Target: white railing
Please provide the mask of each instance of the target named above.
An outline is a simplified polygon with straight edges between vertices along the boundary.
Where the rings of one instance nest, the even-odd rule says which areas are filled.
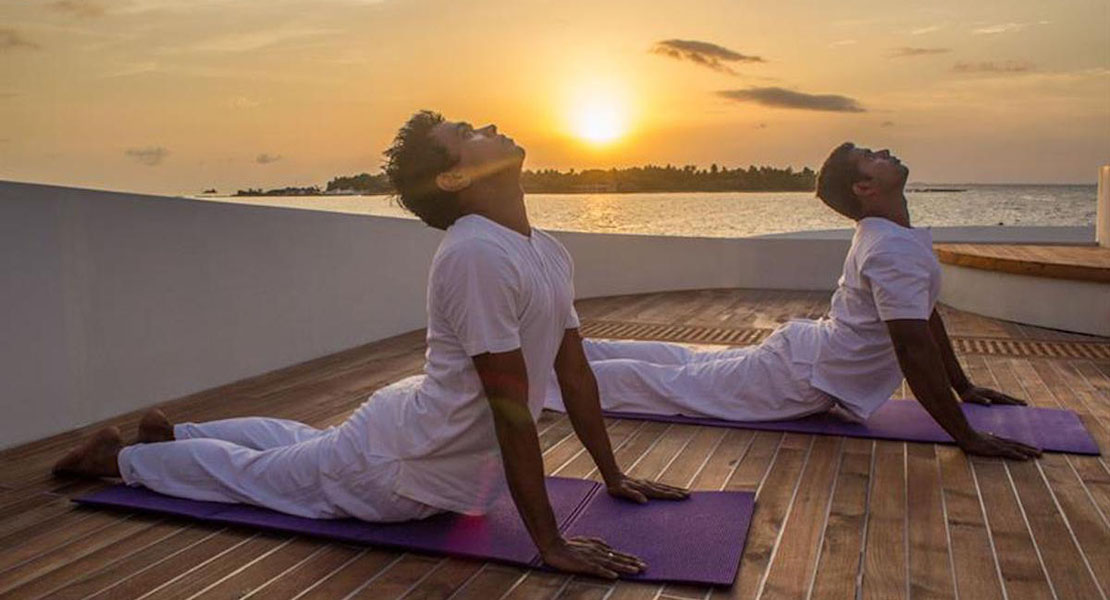
[[[1096,224],[1096,238],[1099,245],[1104,248],[1110,247],[1110,165],[1104,165],[1099,169],[1098,186]]]

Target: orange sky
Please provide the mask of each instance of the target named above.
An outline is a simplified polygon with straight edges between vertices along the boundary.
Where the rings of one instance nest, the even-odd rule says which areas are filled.
[[[938,182],[1094,182],[1097,166],[1110,162],[1110,8],[1106,0],[1009,0],[973,4],[944,0],[927,3],[820,2],[557,1],[300,0],[0,0],[0,178],[153,193],[195,193],[210,186],[229,193],[238,188],[324,184],[331,176],[378,170],[381,152],[407,114],[424,107],[479,124],[493,121],[528,150],[528,169],[659,164],[817,166],[830,147],[846,139],[895,150],[912,168],[911,180]],[[591,115],[622,132],[614,142],[596,145],[582,138],[580,121]]]

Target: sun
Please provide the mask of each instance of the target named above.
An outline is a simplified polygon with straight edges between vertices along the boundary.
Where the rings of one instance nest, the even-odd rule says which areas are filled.
[[[571,124],[574,134],[581,139],[596,145],[608,144],[622,137],[627,132],[627,111],[615,94],[595,92],[584,94],[573,102],[570,117]]]

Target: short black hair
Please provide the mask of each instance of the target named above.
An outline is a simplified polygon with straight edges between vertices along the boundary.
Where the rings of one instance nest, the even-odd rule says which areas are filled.
[[[864,178],[851,154],[856,147],[852,142],[845,142],[832,151],[821,167],[817,177],[816,194],[824,203],[835,211],[856,221],[862,217],[862,205],[853,190],[853,185]]]
[[[397,133],[392,145],[384,152],[386,163],[384,170],[399,198],[401,205],[431,227],[444,230],[454,223],[461,215],[457,192],[444,191],[436,185],[436,177],[454,167],[459,159],[450,155],[449,150],[430,136],[432,130],[445,120],[440,113],[423,110],[413,114]]]

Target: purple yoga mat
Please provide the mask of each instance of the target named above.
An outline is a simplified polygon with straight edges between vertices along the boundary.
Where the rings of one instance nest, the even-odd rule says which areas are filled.
[[[763,430],[907,441],[939,443],[953,443],[953,439],[943,430],[918,402],[911,400],[890,400],[877,410],[866,423],[849,423],[825,413],[788,421],[744,422],[707,418],[639,413],[605,412],[608,417]],[[1094,455],[1100,455],[1099,447],[1076,414],[1068,410],[1019,406],[986,406],[974,404],[961,404],[962,408],[971,425],[976,429],[1029,444],[1047,451]]]
[[[656,581],[679,581],[725,585],[733,583],[744,546],[744,540],[754,508],[755,493],[717,492],[696,492],[682,503],[652,502],[641,505],[615,499],[602,490],[591,498],[580,514],[563,532],[569,537],[578,536],[600,537],[616,548],[634,553],[648,564],[648,570],[629,579]]]
[[[736,576],[754,505],[753,492],[694,492],[688,501],[637,504],[612,499],[596,481],[547,477],[547,491],[561,531],[567,536],[600,536],[615,548],[644,557],[650,568],[634,579],[704,584],[731,585]],[[538,567],[542,562],[508,494],[504,494],[490,512],[481,517],[444,513],[424,520],[390,524],[372,523],[352,519],[320,520],[293,516],[254,506],[188,500],[164,495],[143,488],[118,485],[74,499],[84,505],[153,512],[217,523],[308,535],[343,541]]]

